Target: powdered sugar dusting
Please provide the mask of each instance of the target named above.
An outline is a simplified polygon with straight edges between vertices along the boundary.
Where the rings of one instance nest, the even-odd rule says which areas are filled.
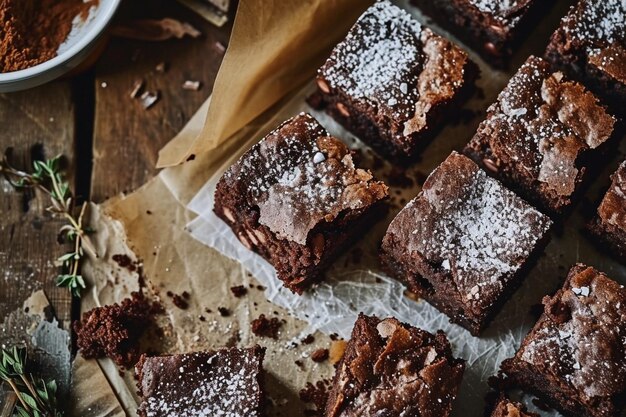
[[[234,354],[222,351],[211,355],[202,352],[166,357],[148,358],[144,368],[144,380],[142,386],[151,390],[141,406],[147,417],[179,417],[183,415],[197,417],[252,417],[259,416],[261,393],[259,383],[260,358],[249,349],[236,349]]]
[[[553,73],[546,61],[532,56],[519,70],[500,94],[496,103],[489,108],[489,116],[479,127],[477,137],[469,144],[472,149],[481,149],[483,142],[488,142],[493,155],[488,156],[507,169],[516,171],[517,178],[530,177],[523,186],[528,188],[536,186],[531,181],[539,181],[560,196],[572,196],[580,177],[576,162],[579,154],[595,147],[607,140],[611,132],[612,118],[597,104],[597,100],[580,85],[566,80],[561,73]],[[577,107],[573,111],[572,100],[577,100]]]
[[[420,23],[414,19],[404,10],[385,0],[376,3],[362,15],[345,39],[334,50],[326,65],[322,69],[324,77],[333,87],[344,91],[351,97],[377,101],[398,111],[406,118],[412,116],[412,104],[417,98],[416,86],[418,73],[421,64],[420,37],[422,30]]]
[[[327,132],[317,121],[307,114],[301,113],[298,117],[298,129],[287,135],[280,135],[280,138],[276,137],[281,129],[289,124],[291,120],[280,126],[271,133],[264,140],[253,146],[239,162],[240,166],[238,170],[229,170],[223,175],[227,178],[233,178],[239,181],[247,181],[247,190],[253,198],[258,198],[269,191],[270,187],[280,178],[286,182],[290,176],[295,176],[294,168],[303,165],[312,166],[316,154],[320,151],[314,141],[302,139],[313,139],[320,136],[326,136]],[[262,171],[263,175],[251,175],[256,171]],[[280,141],[280,146],[276,145]]]
[[[440,259],[454,273],[457,286],[470,302],[480,304],[487,302],[486,293],[497,294],[519,268],[550,227],[550,220],[501,185],[464,157],[453,153],[432,175],[433,183],[424,189],[423,195],[416,197],[421,208],[415,216],[417,224],[408,250],[422,252],[429,260]],[[458,171],[452,167],[453,163],[461,164],[462,168]],[[446,183],[451,177],[459,177],[453,184]]]
[[[564,316],[544,315],[519,354],[520,359],[536,366],[540,372],[545,372],[562,377],[586,398],[614,396],[626,389],[626,358],[623,353],[626,348],[626,292],[623,287],[592,268],[578,265],[570,273],[570,278],[563,291],[557,294],[552,301],[556,307],[547,306],[546,311],[555,310]],[[576,283],[578,279],[585,282]]]
[[[339,140],[330,136],[314,118],[304,112],[279,127],[250,149],[224,176],[225,180],[235,184],[247,196],[246,203],[258,206],[260,215],[259,222],[281,237],[305,245],[309,232],[321,221],[331,222],[343,210],[365,208],[386,196],[386,186],[373,180],[369,172],[355,167],[348,148]]]
[[[518,0],[469,0],[470,3],[477,7],[481,11],[486,13],[490,13],[495,15],[500,14],[509,10],[516,6],[520,1]]]
[[[626,39],[626,0],[586,0],[581,3],[582,10],[577,13],[572,13],[564,18],[565,28],[573,37],[586,42],[591,41],[602,41],[607,43],[622,42]]]

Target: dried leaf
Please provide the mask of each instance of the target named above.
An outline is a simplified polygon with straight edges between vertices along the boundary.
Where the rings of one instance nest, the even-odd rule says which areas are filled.
[[[179,21],[171,18],[165,18],[160,20],[149,19],[135,20],[123,25],[118,25],[112,28],[111,32],[113,36],[146,41],[162,41],[174,38],[180,39],[187,35],[196,39],[202,33],[188,23]]]

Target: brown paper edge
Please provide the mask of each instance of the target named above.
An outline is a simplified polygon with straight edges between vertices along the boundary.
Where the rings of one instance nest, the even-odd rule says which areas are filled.
[[[229,45],[216,79],[211,101],[202,105],[207,107],[204,123],[200,114],[184,133],[179,134],[160,151],[157,166],[161,168],[176,165],[185,161],[192,155],[197,155],[214,149],[266,110],[293,89],[311,78],[315,70],[329,54],[331,49],[347,32],[353,23],[366,7],[371,4],[372,0],[326,0],[287,2],[275,0],[249,0],[240,2],[237,12]]]

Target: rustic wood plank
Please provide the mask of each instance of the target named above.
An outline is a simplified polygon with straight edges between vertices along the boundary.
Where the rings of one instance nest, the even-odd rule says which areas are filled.
[[[218,29],[176,2],[165,0],[138,0],[131,2],[125,2],[116,21],[127,23],[134,19],[171,17],[190,23],[203,33],[197,39],[187,38],[162,42],[144,42],[113,38],[97,66],[95,79],[96,97],[93,150],[92,200],[98,202],[121,192],[130,192],[154,176],[158,150],[177,133],[210,93],[224,53],[217,43],[226,46],[232,23]],[[139,80],[145,81],[145,90],[159,92],[160,100],[149,109],[143,109],[140,100],[129,97],[134,85]],[[182,85],[186,80],[201,81],[200,91],[183,90]],[[157,64],[164,62],[166,67],[165,72],[156,71]]]
[[[23,302],[35,290],[43,288],[63,326],[68,326],[71,315],[71,298],[66,288],[56,288],[55,281],[58,271],[53,262],[65,249],[57,243],[57,233],[62,221],[52,218],[45,210],[49,200],[46,196],[31,192],[17,192],[2,178],[0,182],[0,265],[2,272],[0,279],[0,317],[5,317],[11,311],[21,306]],[[74,177],[75,113],[70,82],[60,81],[29,91],[0,95],[0,153],[9,150],[11,163],[18,168],[30,171],[33,160],[53,157],[60,154],[65,155],[70,182]]]

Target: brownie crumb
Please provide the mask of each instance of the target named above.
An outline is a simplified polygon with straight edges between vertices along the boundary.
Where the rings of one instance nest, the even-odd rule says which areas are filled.
[[[264,314],[261,314],[258,318],[252,321],[252,332],[256,335],[260,337],[269,337],[277,340],[279,330],[282,325],[279,319],[275,318],[274,317],[270,319],[266,318]]]
[[[155,324],[154,315],[163,313],[163,307],[157,302],[148,300],[141,292],[133,292],[130,298],[124,299],[121,303],[95,308],[84,313],[81,321],[73,323],[73,328],[77,335],[77,346],[84,358],[91,359],[109,357],[119,366],[129,368],[137,362],[140,356],[139,339],[147,328]]]
[[[247,293],[247,289],[242,285],[238,285],[240,286],[234,286],[230,288],[231,291],[236,298],[240,298],[246,295]]]
[[[304,369],[304,364],[301,360],[297,359],[299,360],[295,360],[294,362],[299,368]]]
[[[329,350],[324,348],[322,348],[315,350],[311,355],[311,359],[315,362],[319,363],[324,361],[328,359],[329,355]]]
[[[136,266],[132,260],[128,255],[124,254],[116,254],[112,256],[112,260],[116,262],[119,266],[128,270],[132,272],[136,270]]]
[[[218,311],[219,313],[222,317],[226,317],[230,316],[231,313],[229,309],[225,307],[218,307]]]
[[[315,340],[314,336],[311,333],[304,338],[300,341],[304,344],[310,344],[314,342]]]
[[[183,296],[176,294],[172,294],[172,301],[175,306],[183,310],[187,309],[189,305],[185,298]]]
[[[300,390],[299,395],[302,402],[315,405],[316,414],[309,414],[312,415],[319,415],[321,416],[325,408],[329,392],[330,380],[324,379],[319,381],[314,384],[308,382],[304,388]]]

